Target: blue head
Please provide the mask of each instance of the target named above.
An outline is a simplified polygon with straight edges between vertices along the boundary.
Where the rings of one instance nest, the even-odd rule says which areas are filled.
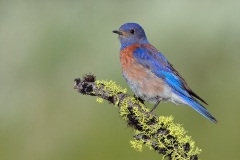
[[[134,44],[149,44],[149,43],[145,34],[144,30],[139,24],[135,23],[126,23],[122,25],[118,30],[114,30],[113,33],[115,33],[119,35],[119,37],[121,45],[121,50],[125,48],[126,47],[130,46]]]

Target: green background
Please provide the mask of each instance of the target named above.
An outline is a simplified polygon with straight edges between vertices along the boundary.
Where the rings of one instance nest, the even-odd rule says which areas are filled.
[[[239,86],[240,78],[240,1],[234,0],[226,1],[220,0],[210,1],[204,0],[192,1],[182,0],[168,1],[158,0],[150,1],[78,1],[28,1],[6,0],[0,2],[0,141],[0,160],[7,160],[99,160],[148,159],[161,159],[162,156],[153,151],[146,148],[140,153],[132,149],[129,142],[132,138],[133,131],[124,122],[118,114],[118,109],[107,103],[100,104],[96,102],[96,98],[80,95],[73,88],[73,79],[89,72],[94,73],[98,79],[114,80],[122,86],[128,88],[128,93],[132,94],[122,77],[119,59],[119,42],[117,36],[113,34],[112,30],[117,29],[125,22],[137,22],[143,26],[150,42],[163,53],[187,81],[190,87],[198,94],[209,103],[208,109],[219,120],[219,124],[215,125],[189,107],[179,106],[169,103],[163,103],[155,110],[156,115],[175,116],[175,122],[182,124],[195,141],[197,146],[204,150],[199,157],[207,160],[219,159],[239,159],[240,141],[240,108],[239,104],[240,96]],[[151,108],[153,104],[146,104]]]

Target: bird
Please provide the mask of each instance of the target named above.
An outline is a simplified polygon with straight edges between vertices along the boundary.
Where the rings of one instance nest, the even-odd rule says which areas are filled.
[[[121,44],[120,51],[120,61],[122,69],[122,74],[127,83],[136,96],[140,99],[154,104],[154,105],[150,113],[157,108],[160,102],[171,102],[177,105],[186,105],[191,107],[205,117],[216,124],[218,121],[198,100],[207,105],[209,105],[201,98],[189,87],[184,79],[168,60],[165,57],[162,53],[157,50],[154,46],[150,44],[147,38],[144,30],[139,24],[135,23],[125,23],[117,30],[113,30],[112,32],[117,34]]]

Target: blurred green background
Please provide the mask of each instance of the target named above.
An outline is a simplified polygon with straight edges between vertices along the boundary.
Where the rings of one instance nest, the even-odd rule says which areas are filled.
[[[93,160],[152,159],[161,159],[162,157],[155,152],[146,148],[140,153],[131,148],[129,141],[132,137],[132,129],[127,127],[123,120],[118,116],[118,109],[107,103],[100,104],[96,102],[96,98],[80,95],[73,88],[73,79],[89,72],[94,73],[98,79],[112,79],[124,87],[128,88],[128,92],[132,94],[121,75],[121,70],[119,60],[119,43],[117,35],[112,34],[112,30],[117,29],[125,22],[137,22],[143,26],[150,42],[162,52],[187,81],[192,89],[210,104],[207,108],[220,121],[216,126],[189,107],[178,106],[162,103],[155,112],[157,115],[175,116],[175,122],[182,124],[195,141],[197,146],[203,150],[199,157],[203,159],[222,159],[239,159],[240,141],[240,110],[239,101],[240,93],[239,89],[240,75],[240,1],[235,0],[201,1],[165,1],[161,0],[147,1],[80,1],[59,1],[55,0],[47,1],[32,1],[2,0],[0,4],[0,139],[0,160],[80,160],[89,159]],[[146,104],[151,108],[151,104]]]

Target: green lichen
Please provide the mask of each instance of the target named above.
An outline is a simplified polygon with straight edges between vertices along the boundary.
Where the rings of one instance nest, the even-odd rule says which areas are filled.
[[[130,113],[129,109],[128,108],[128,97],[124,99],[123,100],[120,105],[119,112],[120,116],[125,120],[127,120],[127,115],[131,114]]]
[[[104,91],[106,91],[110,94],[107,96],[111,97],[115,97],[118,98],[117,94],[122,93],[126,94],[127,90],[126,88],[122,88],[122,87],[116,84],[117,83],[111,80],[109,81],[101,80],[97,80],[96,82],[97,88],[101,88],[99,87],[104,86]],[[117,102],[116,100],[115,105],[118,105],[119,101],[119,99],[117,99]]]
[[[115,84],[117,83],[111,80],[109,81],[101,80],[97,80],[96,83],[98,88],[102,86],[100,85],[104,85],[104,90],[111,92],[111,96],[114,95],[118,94],[119,93],[126,93],[127,91],[127,90],[125,87],[124,89],[120,86]]]
[[[156,147],[160,148],[166,152],[165,155],[170,154],[171,154],[171,157],[175,157],[175,159],[183,160],[187,159],[182,155],[186,155],[190,158],[193,154],[194,155],[200,154],[201,150],[196,147],[195,149],[195,144],[193,140],[189,136],[185,135],[187,133],[186,132],[182,126],[178,124],[173,123],[173,118],[172,116],[168,117],[160,116],[156,126],[163,128],[164,128],[169,131],[168,133],[164,135],[158,134],[158,136],[154,137],[155,135],[153,134],[155,129],[151,130],[151,127],[147,127],[147,123],[146,125],[142,119],[139,124],[143,125],[143,129],[142,131],[136,130],[134,130],[134,134],[137,135],[144,135],[148,137],[147,141],[138,140],[136,139],[133,141],[131,141],[132,147],[138,151],[140,147],[142,152],[142,145],[144,144],[150,148],[150,149],[154,149],[152,145],[154,143],[156,143]],[[190,148],[188,152],[183,146],[187,144],[189,144]],[[176,148],[177,146],[177,152],[174,152],[173,149]],[[174,138],[169,138],[169,136],[173,137]]]
[[[98,97],[96,100],[98,103],[103,103],[103,99]]]
[[[141,140],[136,141],[138,140],[131,140],[130,143],[132,147],[136,150],[140,152],[143,150],[143,145],[141,145],[145,142]]]
[[[119,112],[121,117],[133,126],[137,124],[137,127],[133,127],[134,131],[135,139],[130,141],[132,147],[138,151],[143,151],[143,144],[145,144],[148,148],[156,150],[161,150],[164,157],[171,155],[171,157],[176,157],[173,159],[185,160],[187,156],[188,158],[194,155],[200,154],[201,150],[196,147],[194,142],[190,136],[185,135],[187,133],[181,125],[173,122],[173,116],[166,117],[162,116],[158,117],[149,114],[149,109],[137,99],[134,97],[129,96],[125,96],[125,98],[121,99],[121,103],[119,103],[119,98],[115,104],[115,105],[119,106]],[[96,80],[97,88],[104,87],[104,91],[107,92],[109,97],[113,96],[117,98],[119,93],[125,93],[128,91],[119,86],[113,81],[106,81],[100,80],[102,81]],[[101,103],[103,102],[103,98],[97,98],[97,101]],[[130,123],[129,116],[136,121]],[[139,135],[146,138],[135,138]],[[159,133],[159,130],[163,130],[163,133]],[[154,119],[154,123],[149,123]]]

